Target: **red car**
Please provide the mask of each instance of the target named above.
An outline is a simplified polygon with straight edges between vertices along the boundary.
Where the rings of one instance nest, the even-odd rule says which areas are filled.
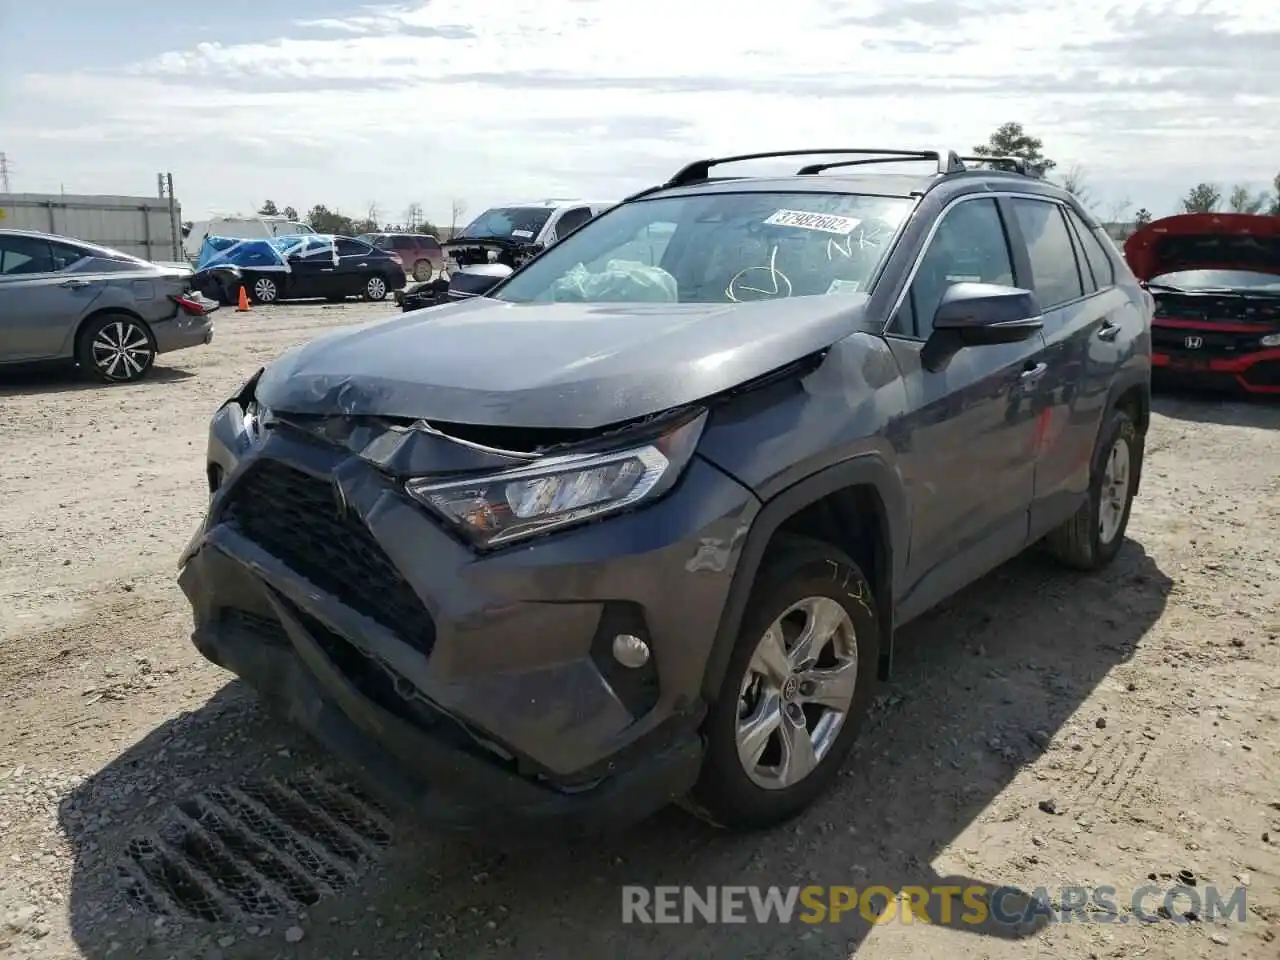
[[[1280,395],[1280,216],[1229,213],[1177,215],[1157,220],[1136,231],[1125,241],[1124,252],[1131,269],[1151,293],[1156,304],[1152,330],[1152,360],[1154,371],[1209,385],[1237,386],[1250,393]]]
[[[437,238],[426,234],[394,233],[372,233],[360,235],[359,239],[398,258],[406,275],[419,282],[430,280],[440,275],[444,264],[444,256]]]

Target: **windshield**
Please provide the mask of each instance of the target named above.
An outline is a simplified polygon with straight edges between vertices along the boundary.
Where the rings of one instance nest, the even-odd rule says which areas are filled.
[[[497,237],[501,239],[530,242],[534,240],[549,220],[553,210],[546,207],[502,207],[488,209],[465,227],[454,239]]]
[[[730,302],[864,292],[895,231],[914,207],[914,199],[812,192],[790,193],[743,192],[666,197],[623,204],[593,220],[539,257],[495,292],[496,299],[514,302]]]
[[[1238,290],[1244,292],[1280,293],[1280,275],[1244,270],[1189,270],[1163,274],[1154,278],[1151,284],[1192,291],[1205,288]]]

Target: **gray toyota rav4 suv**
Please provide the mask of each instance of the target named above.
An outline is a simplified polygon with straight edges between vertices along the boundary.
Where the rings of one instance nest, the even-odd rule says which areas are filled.
[[[370,785],[434,823],[460,829],[537,824],[587,830],[640,818],[673,801],[724,827],[764,827],[799,813],[833,781],[892,657],[896,629],[1034,543],[1085,571],[1108,565],[1120,548],[1140,474],[1149,413],[1151,300],[1086,209],[1014,160],[961,158],[954,151],[789,151],[695,162],[581,227],[481,297],[331,334],[289,352],[256,374],[216,412],[209,432],[209,513],[181,559],[180,582],[194,609],[196,646],[365,774]],[[782,178],[712,176],[731,161],[830,156]],[[922,168],[917,175],[884,172],[906,160]]]

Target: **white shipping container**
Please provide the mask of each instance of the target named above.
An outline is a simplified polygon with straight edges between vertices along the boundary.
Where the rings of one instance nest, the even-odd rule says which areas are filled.
[[[154,197],[54,194],[0,194],[0,228],[24,229],[56,234],[105,246],[152,261],[182,261],[181,216],[177,204],[171,212],[168,200]]]

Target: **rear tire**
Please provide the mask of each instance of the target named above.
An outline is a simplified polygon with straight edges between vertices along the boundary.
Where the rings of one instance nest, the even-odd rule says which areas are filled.
[[[707,759],[687,805],[697,815],[720,827],[759,829],[779,824],[801,813],[831,787],[858,734],[876,683],[880,637],[876,607],[868,581],[853,561],[827,543],[785,535],[777,540],[758,575],[720,691],[705,724]],[[814,640],[806,653],[803,648],[808,637]]]
[[[432,278],[433,270],[431,263],[426,260],[418,260],[413,264],[412,273],[413,279],[418,282],[427,282]]]
[[[1093,461],[1091,481],[1087,499],[1076,514],[1045,537],[1044,543],[1049,552],[1064,565],[1083,571],[1098,570],[1112,562],[1122,546],[1140,471],[1143,447],[1136,425],[1127,412],[1116,408],[1104,421]]]
[[[156,343],[153,335],[146,323],[138,318],[124,312],[106,312],[90,320],[79,332],[76,343],[76,360],[82,371],[103,383],[125,383],[140,380],[151,370],[156,353]]]
[[[362,298],[371,302],[383,301],[386,297],[388,289],[387,282],[381,274],[372,274],[367,277],[362,288]]]

